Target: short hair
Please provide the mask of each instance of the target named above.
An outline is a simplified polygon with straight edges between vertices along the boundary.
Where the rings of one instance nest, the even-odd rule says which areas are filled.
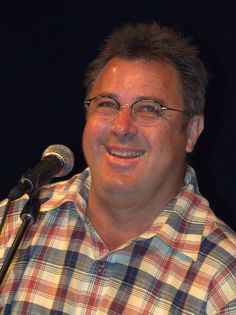
[[[166,63],[173,65],[179,74],[183,90],[183,101],[185,105],[186,113],[185,122],[189,121],[194,114],[204,114],[205,93],[207,85],[207,73],[203,64],[198,55],[198,48],[191,44],[191,39],[178,32],[172,28],[158,24],[157,22],[147,23],[128,24],[112,32],[106,40],[102,49],[95,60],[89,64],[85,78],[85,85],[88,95],[94,82],[105,65],[114,57],[118,57],[130,60],[143,59],[149,61],[154,61]]]

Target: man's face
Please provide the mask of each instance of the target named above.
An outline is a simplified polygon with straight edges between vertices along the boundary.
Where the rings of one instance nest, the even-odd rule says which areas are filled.
[[[187,135],[187,130],[183,130],[183,113],[172,111],[166,111],[163,117],[158,120],[155,126],[138,126],[131,114],[130,108],[123,108],[117,118],[111,122],[105,122],[99,119],[94,115],[88,115],[83,137],[83,150],[92,175],[92,191],[100,194],[105,193],[124,194],[133,194],[137,196],[143,195],[151,197],[166,190],[173,194],[177,193],[181,186],[185,169],[185,155],[192,150],[192,139]],[[167,106],[177,109],[183,110],[184,108],[181,86],[177,71],[170,64],[139,60],[128,60],[114,57],[102,70],[91,90],[90,97],[98,95],[112,95],[122,104],[131,104],[139,98],[157,99]]]

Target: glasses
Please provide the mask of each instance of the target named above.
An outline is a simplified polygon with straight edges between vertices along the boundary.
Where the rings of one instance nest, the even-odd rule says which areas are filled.
[[[84,101],[85,106],[88,110],[88,115],[96,115],[96,118],[102,121],[107,122],[111,122],[117,118],[122,108],[127,107],[131,108],[132,117],[137,124],[141,126],[153,126],[158,123],[158,120],[163,117],[166,110],[174,111],[182,113],[186,111],[167,107],[160,103],[154,100],[150,99],[141,99],[136,101],[130,105],[126,104],[122,105],[116,99],[111,97],[98,95],[92,98],[88,99]]]

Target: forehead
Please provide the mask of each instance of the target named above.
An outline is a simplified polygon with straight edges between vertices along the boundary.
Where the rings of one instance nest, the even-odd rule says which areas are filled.
[[[144,59],[129,60],[116,57],[110,60],[104,67],[99,74],[92,87],[90,96],[94,96],[103,93],[116,95],[121,98],[127,96],[128,93],[131,99],[140,96],[146,96],[159,98],[167,102],[173,102],[173,99],[178,99],[182,104],[182,87],[178,72],[170,63],[142,60]]]

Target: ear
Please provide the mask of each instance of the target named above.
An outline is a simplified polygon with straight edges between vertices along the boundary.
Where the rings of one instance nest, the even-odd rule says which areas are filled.
[[[198,138],[203,130],[204,128],[204,119],[203,115],[196,115],[192,117],[188,124],[187,129],[187,137],[186,148],[186,152],[190,153],[193,151],[194,147],[197,142]]]

